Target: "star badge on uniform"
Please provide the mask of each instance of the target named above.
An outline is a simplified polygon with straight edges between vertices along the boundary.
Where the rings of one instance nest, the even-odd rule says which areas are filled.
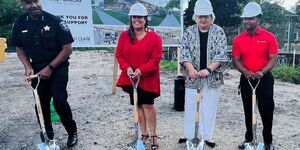
[[[47,25],[44,27],[43,27],[45,31],[50,31],[50,27]]]

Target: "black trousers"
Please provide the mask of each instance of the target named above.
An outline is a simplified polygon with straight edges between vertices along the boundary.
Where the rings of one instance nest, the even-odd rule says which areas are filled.
[[[259,112],[260,113],[263,125],[263,130],[262,132],[265,144],[266,143],[272,143],[272,125],[273,121],[274,103],[273,95],[274,91],[274,79],[272,74],[270,73],[265,74],[260,80],[260,82],[256,90],[257,104]],[[245,139],[249,141],[252,141],[253,137],[252,132],[252,90],[247,80],[244,75],[241,75],[240,82],[241,89],[241,93],[243,104],[245,117],[246,129]],[[258,80],[251,80],[251,82],[253,86],[257,84]]]
[[[73,135],[77,130],[76,124],[72,117],[72,114],[71,109],[67,100],[68,97],[66,87],[67,89],[68,75],[68,64],[63,64],[58,67],[54,69],[53,70],[50,79],[46,80],[41,80],[38,89],[38,93],[40,98],[41,104],[42,109],[45,122],[45,127],[49,138],[53,138],[54,135],[52,126],[51,121],[50,102],[52,96],[53,98],[53,104],[55,109],[61,120],[61,121],[69,135]],[[33,70],[34,68],[35,73],[39,72],[44,66],[33,65]],[[31,83],[33,84],[34,88],[37,83],[36,79]]]

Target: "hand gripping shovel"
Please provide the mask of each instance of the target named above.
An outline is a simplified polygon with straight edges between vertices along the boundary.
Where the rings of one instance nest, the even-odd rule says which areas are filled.
[[[248,79],[248,82],[251,87],[252,91],[252,127],[253,141],[249,143],[245,143],[245,150],[264,150],[264,144],[262,143],[257,143],[256,131],[257,125],[257,119],[256,115],[257,111],[257,106],[256,102],[257,104],[256,95],[256,89],[258,86],[260,82],[260,80],[259,79],[257,83],[254,88],[250,81],[250,79]]]
[[[56,140],[49,140],[46,133],[45,124],[42,110],[40,100],[37,89],[39,85],[40,81],[40,79],[39,74],[36,74],[25,78],[26,83],[28,84],[33,91],[35,100],[35,102],[37,110],[38,117],[40,122],[41,130],[42,133],[44,137],[45,141],[46,142],[37,145],[38,150],[60,150],[60,146],[56,144]],[[35,87],[31,86],[31,80],[36,79],[37,79],[37,83]]]
[[[137,94],[137,89],[140,79],[139,75],[135,84],[134,83],[131,77],[129,77],[130,81],[131,81],[133,88],[133,95],[134,107],[133,112],[134,110],[134,122],[135,132],[135,136],[134,141],[128,144],[128,150],[145,150],[145,147],[142,141],[143,140],[138,139],[139,134],[138,131],[139,130],[138,127],[138,110],[137,97],[138,99]]]
[[[196,101],[196,105],[195,122],[195,130],[194,137],[193,139],[186,142],[187,148],[187,150],[205,150],[204,144],[205,145],[204,139],[202,134],[201,141],[198,137],[199,123],[199,113],[200,105],[202,97],[202,93],[203,79],[200,79],[200,82],[197,88]]]

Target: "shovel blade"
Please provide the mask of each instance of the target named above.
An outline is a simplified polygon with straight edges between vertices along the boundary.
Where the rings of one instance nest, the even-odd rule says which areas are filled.
[[[55,144],[56,143],[52,144],[48,145],[49,144],[42,143],[37,145],[38,150],[60,150],[61,149],[60,146]]]
[[[128,144],[128,150],[146,150],[144,145],[142,141],[141,140],[137,140],[137,141],[132,142]]]
[[[255,150],[264,150],[264,144],[263,143],[259,143],[257,149]]]
[[[188,141],[186,141],[187,149],[188,150],[194,150],[194,147],[192,142]]]
[[[187,150],[205,150],[204,145],[204,141],[202,141],[199,143],[194,143],[190,141],[188,141],[186,142],[187,148]]]
[[[39,144],[38,143],[37,148],[39,150],[52,150],[50,148],[47,144],[43,143]]]
[[[205,150],[204,145],[204,141],[202,140],[199,144],[196,150]]]
[[[253,146],[252,147],[251,143],[246,143],[245,146],[245,150],[255,150]]]
[[[137,143],[137,150],[145,150],[145,147],[142,141],[140,140],[138,140]]]

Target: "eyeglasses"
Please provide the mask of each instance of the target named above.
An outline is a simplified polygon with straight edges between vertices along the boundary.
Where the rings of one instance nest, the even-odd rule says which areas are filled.
[[[140,19],[144,18],[144,16],[132,16],[133,19]]]
[[[210,18],[208,17],[211,15],[200,15],[202,16],[197,16],[198,19],[202,19],[206,20]]]

